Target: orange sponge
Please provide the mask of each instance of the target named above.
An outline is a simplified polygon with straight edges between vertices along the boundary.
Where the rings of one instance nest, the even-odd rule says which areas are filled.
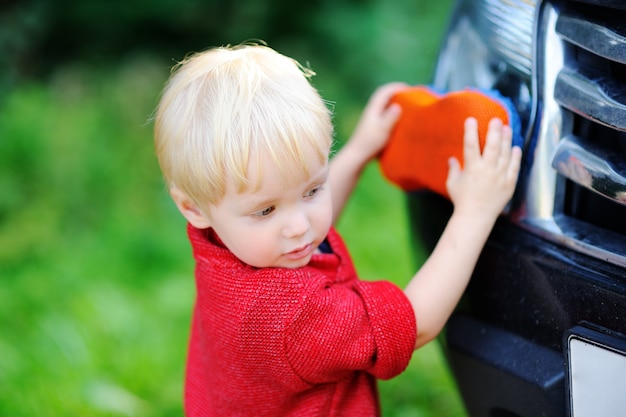
[[[428,189],[449,198],[445,185],[448,172],[448,159],[455,156],[462,164],[463,154],[464,120],[473,116],[478,122],[478,130],[481,149],[483,148],[488,124],[492,118],[499,118],[513,129],[513,144],[521,147],[521,139],[519,117],[510,102],[496,92],[468,89],[440,94],[425,86],[415,86],[402,91],[394,96],[390,102],[400,104],[402,113],[392,133],[389,141],[379,158],[381,169],[385,177],[406,191]]]

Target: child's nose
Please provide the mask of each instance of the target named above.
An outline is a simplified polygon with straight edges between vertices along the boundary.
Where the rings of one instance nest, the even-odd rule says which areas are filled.
[[[284,233],[286,237],[291,238],[301,236],[308,232],[310,227],[309,219],[304,212],[299,211],[295,211],[290,215],[287,223],[284,229]]]

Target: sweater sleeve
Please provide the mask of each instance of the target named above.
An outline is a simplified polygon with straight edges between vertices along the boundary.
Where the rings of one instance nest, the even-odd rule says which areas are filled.
[[[370,282],[361,281],[357,282],[357,289],[365,304],[377,348],[377,360],[373,367],[368,371],[379,379],[390,379],[405,370],[415,348],[417,329],[413,308],[403,291],[395,285],[389,282],[381,281]]]
[[[357,370],[369,372],[377,378],[386,379],[396,376],[404,370],[408,364],[414,349],[416,334],[415,318],[411,305],[402,291],[392,283],[383,281],[372,282],[358,281],[348,286],[337,285],[325,287],[307,297],[289,329],[286,339],[288,358],[294,370],[303,379],[311,383],[323,383],[337,380]]]

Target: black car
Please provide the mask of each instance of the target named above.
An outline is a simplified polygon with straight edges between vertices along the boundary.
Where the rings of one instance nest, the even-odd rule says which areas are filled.
[[[457,4],[442,48],[432,84],[440,90],[457,90],[468,86],[496,90],[511,99],[521,117],[524,137],[524,160],[516,194],[497,223],[481,255],[464,297],[440,338],[470,417],[585,417],[626,416],[626,1],[610,0],[560,1],[504,0],[460,0]],[[415,239],[431,250],[451,213],[451,204],[437,195],[421,192],[408,196]]]

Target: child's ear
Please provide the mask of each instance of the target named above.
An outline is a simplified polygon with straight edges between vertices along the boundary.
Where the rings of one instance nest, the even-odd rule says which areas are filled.
[[[206,215],[179,189],[174,187],[170,189],[170,194],[176,205],[181,213],[193,227],[200,229],[205,229],[210,227],[210,222]]]

